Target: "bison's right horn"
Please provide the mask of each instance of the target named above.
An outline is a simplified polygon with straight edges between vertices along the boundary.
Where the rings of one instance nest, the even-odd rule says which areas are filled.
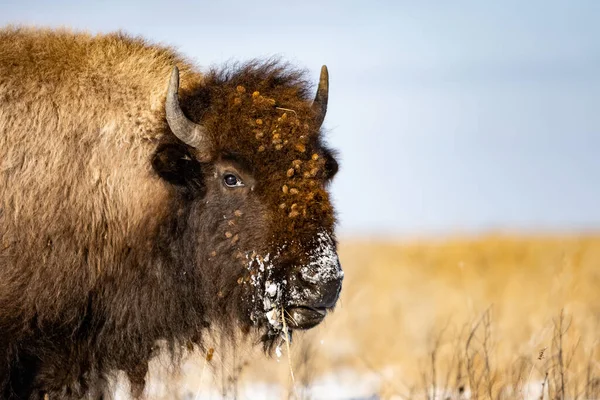
[[[184,114],[180,106],[178,93],[179,85],[179,69],[175,66],[172,71],[167,94],[165,107],[166,113],[166,118],[170,129],[181,141],[194,148],[201,150],[207,150],[207,140],[206,131],[204,127],[189,120]]]
[[[320,77],[318,86],[315,98],[312,104],[312,108],[315,112],[316,116],[316,124],[319,128],[324,121],[327,110],[328,97],[329,87],[329,78],[327,66],[323,65],[321,69]]]

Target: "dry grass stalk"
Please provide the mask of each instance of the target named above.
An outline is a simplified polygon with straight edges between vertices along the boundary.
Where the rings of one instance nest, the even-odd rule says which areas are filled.
[[[292,359],[290,347],[290,333],[287,326],[285,316],[285,311],[283,307],[281,309],[281,318],[283,327],[282,334],[283,340],[285,341],[287,352],[288,366],[292,384],[292,391],[294,395],[295,395],[297,399],[299,398],[297,393],[294,372],[293,373]]]

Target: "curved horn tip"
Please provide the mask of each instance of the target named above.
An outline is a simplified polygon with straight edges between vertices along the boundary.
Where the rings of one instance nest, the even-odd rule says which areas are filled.
[[[328,69],[326,65],[321,66],[320,79],[321,83],[323,81],[325,81],[327,84],[329,79]]]
[[[321,126],[324,120],[327,109],[329,86],[329,78],[327,66],[323,65],[321,68],[318,87],[316,93],[312,106],[313,109],[316,113],[316,122],[319,127]]]
[[[175,86],[175,90],[178,90],[179,86],[179,70],[177,66],[175,66],[172,68],[172,72],[170,78],[170,84]]]
[[[329,85],[329,78],[328,69],[326,65],[322,65],[319,80],[318,91],[323,91],[322,95],[326,97],[327,96]],[[324,99],[326,102],[326,98]]]
[[[175,136],[183,142],[191,147],[196,148],[207,153],[208,151],[205,135],[205,129],[200,125],[195,123],[187,118],[184,114],[179,103],[179,69],[175,65],[172,70],[165,104],[166,119],[169,127]]]

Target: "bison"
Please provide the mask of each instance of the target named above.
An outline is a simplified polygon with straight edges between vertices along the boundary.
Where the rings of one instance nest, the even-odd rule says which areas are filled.
[[[270,351],[287,326],[293,331],[317,326],[336,304],[344,276],[336,253],[335,216],[327,188],[337,171],[336,153],[325,144],[322,126],[328,103],[328,71],[323,65],[315,98],[305,72],[276,59],[256,60],[200,70],[173,49],[122,32],[95,35],[63,29],[8,27],[0,29],[0,396],[13,399],[101,397],[108,374],[123,370],[130,381],[134,398],[142,395],[148,364],[160,342],[173,349],[202,344],[207,329],[242,333]]]

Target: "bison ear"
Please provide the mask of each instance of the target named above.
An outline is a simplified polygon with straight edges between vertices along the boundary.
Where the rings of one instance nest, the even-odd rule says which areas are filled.
[[[152,164],[153,168],[160,177],[179,188],[190,191],[195,194],[201,194],[204,188],[203,179],[201,168],[201,163],[192,156],[186,147],[180,144],[172,143],[159,145],[152,158]]]

